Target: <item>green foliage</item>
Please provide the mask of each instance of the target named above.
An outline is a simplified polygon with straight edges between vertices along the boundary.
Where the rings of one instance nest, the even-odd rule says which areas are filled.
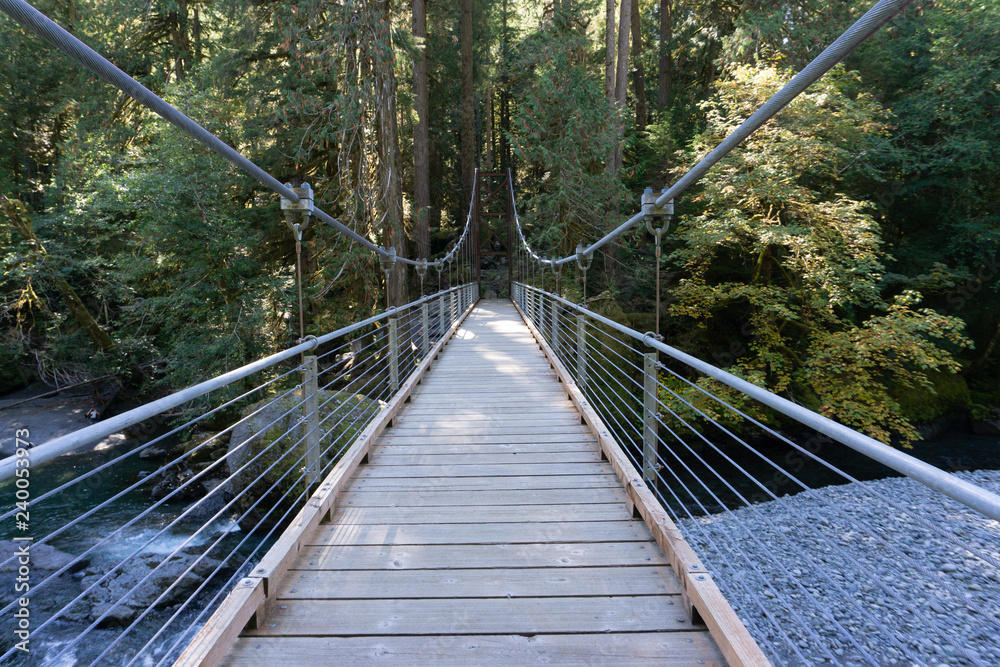
[[[526,213],[523,219],[540,246],[562,254],[569,252],[578,244],[602,235],[614,219],[609,213],[622,199],[624,192],[618,179],[606,171],[605,162],[616,140],[615,109],[604,100],[602,78],[587,60],[591,46],[585,25],[576,19],[577,2],[559,3],[557,15],[520,43],[510,67],[520,75],[512,82],[520,102],[513,119],[512,138],[517,156],[526,163],[531,182],[530,196],[521,196]]]
[[[746,346],[731,369],[752,382],[812,403],[823,413],[887,442],[893,433],[908,441],[917,434],[893,397],[892,386],[931,388],[927,373],[960,369],[949,352],[969,344],[961,333],[964,323],[929,309],[913,310],[921,295],[909,291],[887,306],[880,291],[883,260],[879,227],[864,203],[850,197],[850,169],[853,156],[864,151],[874,133],[885,131],[884,114],[870,97],[859,95],[851,100],[840,89],[852,80],[842,73],[811,88],[710,172],[695,199],[702,211],[681,220],[677,232],[681,245],[670,257],[688,274],[677,283],[672,313],[686,317],[704,331],[725,332]],[[715,145],[787,80],[774,68],[740,66],[718,84],[716,97],[706,105],[707,129],[696,144],[693,159]],[[741,332],[733,322],[747,322]]]
[[[883,439],[914,437],[913,423],[963,405],[959,363],[983,412],[998,403],[994,357],[1000,349],[1000,133],[1000,0],[919,1],[881,30],[681,198],[665,247],[662,331],[683,349]],[[8,387],[22,369],[50,379],[134,374],[135,366],[154,364],[168,384],[186,384],[285,346],[298,335],[294,244],[270,195],[8,20],[0,16],[0,193],[27,203],[45,256],[0,220],[0,343]],[[430,91],[430,168],[435,253],[451,242],[469,204],[460,200],[458,6],[430,2],[427,40],[418,45],[408,34],[409,6],[366,1],[295,3],[60,3],[44,0],[37,5],[158,94],[167,98],[281,179],[309,178],[329,211],[380,243],[385,243],[377,116],[388,95],[398,95],[401,155],[395,168],[406,190],[412,180],[409,58],[420,47],[427,53]],[[513,168],[521,213],[535,247],[560,255],[597,238],[634,212],[642,186],[667,184],[732,130],[871,4],[867,2],[673,3],[671,94],[664,108],[655,104],[659,61],[658,2],[639,2],[650,122],[642,134],[633,126],[635,96],[621,112],[625,128],[624,169],[612,177],[603,165],[618,140],[616,110],[604,100],[603,3],[593,0],[539,2],[475,0],[476,129],[482,167]],[[320,333],[369,314],[383,302],[379,270],[369,253],[323,226],[313,226],[302,240],[307,333]],[[645,328],[653,328],[652,242],[641,229],[608,246],[587,277],[590,296],[606,289]],[[62,298],[62,279],[115,344],[99,352]],[[775,419],[712,381],[702,382],[758,419]],[[702,393],[677,380],[676,391],[707,413],[717,409]],[[583,290],[564,270],[561,289],[579,301]],[[504,140],[513,145],[513,160],[501,165]]]

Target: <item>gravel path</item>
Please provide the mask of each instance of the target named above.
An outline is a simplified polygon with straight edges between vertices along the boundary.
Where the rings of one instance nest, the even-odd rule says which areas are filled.
[[[744,623],[776,664],[798,665],[969,665],[1000,666],[1000,523],[989,519],[909,479],[892,478],[858,485],[833,486],[679,524],[689,541],[700,555]],[[959,476],[1000,494],[1000,471],[958,472]]]

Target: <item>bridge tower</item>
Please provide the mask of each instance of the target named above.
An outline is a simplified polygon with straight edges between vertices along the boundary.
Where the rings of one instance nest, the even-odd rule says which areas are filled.
[[[479,171],[475,191],[473,230],[474,230],[474,246],[477,250],[476,265],[476,277],[483,295],[496,290],[497,296],[501,296],[501,285],[506,287],[506,295],[510,295],[513,239],[513,204],[511,200],[511,189],[508,172],[485,172]],[[484,269],[487,273],[487,285],[483,284]],[[499,275],[493,279],[494,271]]]

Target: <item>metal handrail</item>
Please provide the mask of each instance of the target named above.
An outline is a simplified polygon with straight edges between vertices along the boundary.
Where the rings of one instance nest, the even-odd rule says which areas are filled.
[[[1000,520],[1000,496],[929,464],[771,392],[657,340],[648,333],[641,333],[560,297],[524,283],[517,283],[520,287],[539,293],[571,310],[581,313],[651,348],[664,353],[691,368],[710,377],[807,426],[902,474],[946,495],[994,520]]]
[[[264,358],[128,411],[32,448],[31,453],[32,466],[36,466],[68,453],[99,441],[111,435],[261,371],[314,349],[337,338],[385,320],[401,310],[415,307],[468,287],[463,285],[454,287],[435,294],[423,297],[398,308],[391,308],[377,315],[333,331],[317,338],[312,338],[291,348]],[[17,456],[10,456],[0,461],[0,481],[13,477],[16,469]]]
[[[31,580],[32,597],[50,593],[61,576],[105,552],[126,533],[140,539],[116,555],[71,600],[52,613],[32,614],[32,640],[52,639],[52,625],[78,605],[89,605],[88,595],[112,595],[110,607],[92,610],[86,628],[47,657],[55,660],[87,642],[99,651],[91,664],[100,664],[115,654],[133,662],[152,649],[156,640],[174,642],[168,653],[175,651],[191,621],[180,609],[201,610],[198,619],[211,612],[225,590],[246,573],[246,546],[253,559],[268,537],[299,507],[362,430],[378,418],[412,373],[478,299],[478,286],[470,283],[432,294],[337,330],[100,423],[28,450],[34,479],[35,467],[62,454],[172,409],[343,336],[382,324],[365,334],[373,337],[357,353],[374,362],[320,377],[314,355],[279,373],[268,373],[262,383],[199,414],[91,470],[86,470],[31,500],[32,516],[48,507],[86,501],[79,514],[31,536],[33,548],[48,545],[73,551],[60,569]],[[253,411],[197,446],[167,459],[149,477],[122,478],[106,489],[102,483],[129,459],[224,410],[244,405],[255,400]],[[249,435],[223,446],[222,458],[205,459],[208,467],[191,466],[192,473],[161,498],[135,507],[135,494],[156,475],[178,470],[181,463],[252,423]],[[160,595],[108,643],[94,642],[92,632],[140,587],[165,576],[170,579],[157,591]],[[127,499],[131,510],[93,540],[67,547],[66,538]],[[254,523],[235,547],[222,535],[209,538],[218,519]],[[208,554],[214,564],[220,552],[228,553],[192,593],[178,587]],[[170,534],[169,552],[146,564],[153,569],[139,568],[140,580],[117,580]],[[186,546],[206,539],[206,546],[179,576],[167,568]],[[215,485],[180,511],[167,508],[208,479]],[[182,607],[165,618],[152,616],[153,610],[176,602],[181,595]],[[137,635],[145,644],[138,652],[121,644],[124,637]],[[20,603],[8,595],[0,603],[7,612]],[[292,374],[303,373],[302,384],[289,386]],[[350,342],[341,342],[329,353],[350,349]],[[360,394],[366,402],[356,405],[335,398],[352,400]],[[6,555],[0,565],[9,565],[17,556]],[[12,656],[15,648],[9,647],[0,662]],[[119,588],[104,590],[115,579]]]

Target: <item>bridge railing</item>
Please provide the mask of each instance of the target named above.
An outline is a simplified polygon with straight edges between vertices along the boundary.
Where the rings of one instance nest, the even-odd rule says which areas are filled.
[[[4,582],[0,613],[4,620],[0,664],[170,664],[229,592],[255,565],[366,427],[383,414],[415,368],[425,363],[479,296],[476,284],[466,284],[434,294],[302,343],[290,349],[52,441],[23,449],[0,463],[0,495],[25,501],[2,515],[3,537],[12,548],[0,555],[0,577]]]
[[[928,465],[660,342],[653,334],[636,331],[536,287],[515,282],[514,299],[609,430],[701,562],[695,565],[714,581],[773,664],[926,665],[929,654],[945,664],[998,664],[993,637],[1000,628],[1000,496],[976,483],[976,473],[955,475]]]

